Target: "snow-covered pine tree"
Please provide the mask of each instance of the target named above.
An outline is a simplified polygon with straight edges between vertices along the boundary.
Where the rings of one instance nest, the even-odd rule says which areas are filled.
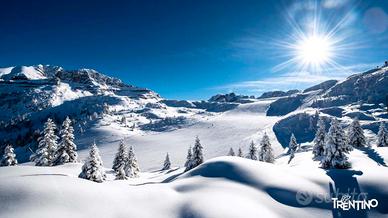
[[[136,124],[134,122],[131,127],[131,131],[135,130],[136,126]]]
[[[99,116],[100,115],[96,112],[94,112],[91,116],[90,120],[92,121],[98,118]]]
[[[358,148],[366,147],[367,145],[367,144],[363,129],[362,129],[358,120],[359,119],[355,119],[351,124],[349,127],[348,132],[348,144],[352,146]]]
[[[193,147],[193,152],[191,164],[191,169],[192,169],[198,166],[204,162],[203,151],[202,152],[203,147],[200,142],[200,140],[198,136],[197,136],[195,140],[195,143]]]
[[[298,145],[296,138],[292,132],[290,139],[289,146],[288,145],[289,149],[289,153],[295,153],[297,150],[299,146]]]
[[[104,101],[103,108],[103,113],[106,114],[110,114],[110,110],[108,104],[105,102]]]
[[[76,144],[74,142],[74,133],[73,135],[74,130],[71,124],[71,121],[68,116],[63,122],[61,132],[60,130],[61,139],[56,152],[54,163],[56,165],[58,165],[66,163],[76,163],[77,161],[77,151],[76,153],[77,148]]]
[[[335,125],[337,129],[337,141],[340,141],[344,143],[345,150],[348,152],[352,151],[353,149],[354,148],[350,145],[349,144],[347,138],[346,139],[346,134],[344,130],[341,126],[339,122],[335,117],[332,121],[332,122],[336,123]]]
[[[264,162],[273,163],[275,160],[273,152],[268,135],[265,133],[262,139],[260,144],[261,146],[259,152],[259,160]]]
[[[228,156],[235,156],[235,153],[232,147],[231,147],[228,153]]]
[[[309,128],[308,129],[312,131],[313,129],[314,131],[314,117],[310,117],[309,120]]]
[[[125,116],[123,115],[120,122],[122,122],[120,123],[126,127],[127,127],[127,120]]]
[[[79,176],[81,178],[101,183],[102,182],[106,179],[106,175],[103,167],[103,163],[101,158],[99,154],[99,150],[95,143],[93,143],[90,148],[89,155],[84,164],[82,167],[82,171]]]
[[[290,163],[292,159],[293,159],[298,148],[299,147],[295,137],[293,133],[292,134],[290,138],[289,147],[288,145],[289,149],[288,152],[290,155],[290,157],[288,163]]]
[[[388,133],[385,127],[385,126],[384,122],[381,122],[379,128],[379,130],[377,136],[378,140],[377,138],[377,146],[380,147],[387,147],[388,145]]]
[[[132,165],[133,165],[132,169],[133,169],[132,173],[132,177],[139,177],[140,172],[140,168],[138,162],[138,161],[135,155],[133,157]]]
[[[36,166],[51,166],[53,163],[54,158],[57,147],[57,142],[58,138],[55,134],[56,125],[55,124],[49,117],[44,126],[44,129],[39,139],[38,148],[35,153],[31,156],[31,160],[35,161]]]
[[[243,157],[243,153],[241,147],[239,147],[237,155],[239,157]]]
[[[84,130],[81,124],[78,124],[78,132],[81,134],[85,133],[84,132]]]
[[[128,176],[127,176],[124,168],[122,167],[121,167],[116,171],[115,172],[115,180],[127,180],[128,178]]]
[[[348,146],[344,137],[344,132],[339,123],[337,119],[332,119],[331,126],[327,135],[326,134],[325,143],[323,157],[321,161],[321,166],[324,168],[349,168],[350,164],[346,155],[350,151]]]
[[[325,137],[326,133],[325,124],[322,118],[320,116],[317,124],[318,128],[315,135],[314,142],[313,151],[314,158],[316,158],[323,155],[323,149],[325,142]]]
[[[127,146],[124,144],[123,140],[120,140],[119,145],[119,147],[114,159],[113,163],[112,168],[117,174],[122,167],[122,169],[126,169],[125,168],[127,164],[128,160]]]
[[[248,159],[257,160],[258,160],[258,153],[257,148],[253,141],[251,141],[248,152],[247,157]]]
[[[0,166],[13,166],[18,164],[15,153],[13,148],[10,144],[6,146],[4,150],[4,153],[0,161]]]
[[[171,168],[171,164],[169,156],[169,155],[167,152],[165,159],[162,170],[169,170]]]
[[[191,145],[188,150],[186,158],[186,163],[185,161],[184,167],[187,169],[191,169],[192,155],[192,150]]]
[[[319,110],[316,110],[314,115],[314,119],[318,120],[320,118],[319,114]]]
[[[133,147],[131,146],[129,147],[128,156],[128,161],[126,167],[125,166],[126,175],[131,178],[134,178],[139,176],[140,170],[137,160],[137,159],[133,150]]]
[[[126,175],[125,171],[124,166],[120,166],[115,172],[115,179],[118,180],[125,180],[129,178]]]

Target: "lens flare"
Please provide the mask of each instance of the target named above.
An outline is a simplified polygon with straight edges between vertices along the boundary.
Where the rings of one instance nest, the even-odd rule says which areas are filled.
[[[309,37],[308,37],[299,42],[297,46],[296,45],[297,54],[297,58],[305,64],[310,65],[322,65],[328,62],[332,56],[332,44],[329,40],[329,39],[322,36],[314,35]]]
[[[281,29],[284,31],[281,38],[276,39],[270,44],[275,50],[274,54],[279,60],[279,64],[272,68],[272,72],[298,72],[316,75],[338,72],[346,73],[350,71],[339,63],[345,63],[353,57],[353,53],[357,48],[362,47],[362,33],[355,29],[351,26],[355,21],[356,14],[353,7],[344,10],[339,14],[329,13],[326,8],[323,8],[319,1],[311,0],[308,8],[305,4],[297,3],[297,7],[292,7],[289,10],[285,9],[285,19],[288,25]]]

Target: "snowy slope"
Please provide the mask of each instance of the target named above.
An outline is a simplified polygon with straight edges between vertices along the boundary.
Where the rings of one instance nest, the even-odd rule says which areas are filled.
[[[174,168],[169,171],[155,171],[141,174],[140,178],[116,182],[108,169],[108,181],[100,184],[77,178],[80,171],[81,164],[71,164],[55,167],[43,167],[21,166],[0,168],[0,199],[6,199],[0,206],[0,217],[54,217],[89,217],[198,217],[231,217],[235,218],[260,217],[338,217],[382,217],[388,214],[387,206],[388,190],[386,185],[388,181],[388,168],[378,165],[361,152],[355,150],[351,155],[351,161],[354,166],[351,170],[336,170],[326,171],[316,167],[316,162],[309,164],[311,160],[309,152],[298,152],[292,166],[281,163],[281,158],[276,165],[235,157],[221,157],[209,160],[201,166],[183,174],[181,169]],[[376,198],[379,202],[379,206],[371,211],[338,211],[332,209],[332,202],[319,202],[321,196],[331,196],[333,189],[343,191],[346,187],[355,188],[357,192],[367,192],[369,199]],[[388,158],[388,149],[380,148],[378,152],[386,161]]]
[[[206,158],[210,158],[225,155],[232,146],[236,152],[240,146],[245,152],[252,139],[257,145],[265,131],[267,132],[273,142],[274,149],[279,154],[282,150],[281,146],[277,143],[271,127],[280,118],[264,116],[269,103],[274,100],[259,100],[253,103],[244,104],[240,105],[235,109],[219,114],[215,114],[212,116],[203,116],[196,118],[196,122],[183,128],[170,131],[158,132],[129,131],[123,136],[125,129],[120,127],[112,128],[113,125],[92,127],[91,129],[78,139],[78,144],[88,146],[95,139],[100,148],[104,162],[110,166],[117,149],[119,140],[123,138],[128,145],[133,145],[142,169],[148,170],[160,167],[161,160],[155,157],[163,158],[167,151],[175,164],[183,165],[186,155],[188,147],[193,144],[196,136],[198,136],[204,146]],[[83,149],[80,153],[81,159],[87,156],[88,151]]]

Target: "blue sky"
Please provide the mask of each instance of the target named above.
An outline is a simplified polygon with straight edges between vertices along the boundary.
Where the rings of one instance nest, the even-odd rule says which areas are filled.
[[[304,1],[237,1],[233,0],[165,1],[77,1],[73,0],[43,1],[15,1],[2,2],[2,13],[0,13],[0,67],[17,65],[48,64],[62,66],[67,69],[92,68],[109,75],[117,77],[128,83],[152,89],[167,98],[180,99],[206,99],[214,94],[234,91],[241,94],[257,95],[267,90],[283,90],[306,87],[315,83],[332,78],[340,79],[352,73],[364,70],[382,63],[388,56],[388,2],[383,0],[361,1],[344,0]],[[312,22],[316,31],[324,35],[330,32],[330,40],[334,42],[330,64],[323,64],[319,70],[301,67],[299,62],[289,62],[295,57],[294,45],[301,41],[301,35],[309,35],[312,30]]]

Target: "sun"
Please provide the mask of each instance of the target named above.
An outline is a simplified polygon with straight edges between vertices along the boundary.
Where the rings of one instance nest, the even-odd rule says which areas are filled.
[[[350,72],[348,68],[344,67],[341,63],[346,63],[353,57],[355,50],[364,46],[362,34],[350,25],[354,23],[355,13],[352,7],[343,11],[340,16],[328,13],[326,9],[321,7],[320,1],[313,0],[311,5],[307,7],[298,7],[286,9],[285,20],[287,24],[280,32],[280,37],[274,39],[269,45],[274,48],[274,57],[278,59],[279,63],[272,68],[273,72],[296,72],[314,75],[332,74],[334,72]]]
[[[323,36],[315,35],[311,35],[313,36],[306,37],[301,40],[300,41],[297,45],[296,48],[296,52],[297,58],[302,64],[306,65],[319,66],[323,65],[329,61],[332,57],[333,56],[332,51],[333,51],[332,44],[329,38]]]

